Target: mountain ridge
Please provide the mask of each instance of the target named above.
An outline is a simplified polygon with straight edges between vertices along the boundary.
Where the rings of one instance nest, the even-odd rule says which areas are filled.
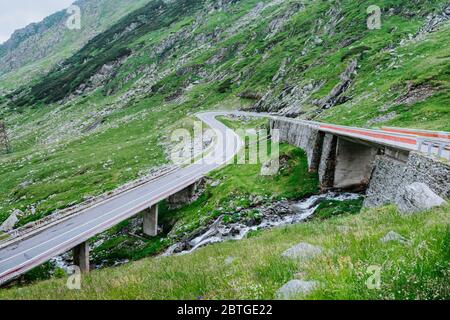
[[[59,11],[36,23],[32,23],[23,28],[16,30],[12,35],[10,39],[0,46],[0,82],[4,88],[10,89],[20,81],[11,73],[19,71],[22,83],[26,80],[31,80],[49,71],[52,66],[60,62],[81,48],[89,39],[107,29],[116,21],[141,5],[145,4],[149,0],[129,0],[125,1],[111,0],[77,0],[73,5],[80,7],[81,17],[81,30],[70,30],[65,24],[71,15],[65,10]],[[5,86],[9,81],[13,83]]]

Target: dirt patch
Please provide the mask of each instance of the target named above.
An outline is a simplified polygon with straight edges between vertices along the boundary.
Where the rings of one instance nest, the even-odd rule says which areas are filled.
[[[408,84],[407,92],[403,95],[397,98],[395,101],[396,104],[401,104],[412,105],[418,102],[424,101],[425,100],[436,92],[436,88],[434,88],[430,85],[426,84],[422,84],[417,86],[412,84]]]

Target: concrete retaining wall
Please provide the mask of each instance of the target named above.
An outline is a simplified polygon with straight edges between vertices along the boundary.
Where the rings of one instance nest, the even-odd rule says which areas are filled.
[[[322,149],[323,135],[316,129],[309,125],[283,119],[270,119],[270,129],[278,129],[280,133],[280,141],[286,142],[302,149],[306,152],[310,171],[318,171]]]
[[[357,143],[329,134],[325,134],[314,127],[305,123],[283,119],[270,119],[270,126],[271,130],[278,129],[280,133],[280,140],[296,146],[302,149],[306,152],[310,171],[317,171],[319,174],[319,178],[321,189],[325,190],[333,188],[338,189],[365,189],[369,181],[373,166],[375,157],[378,149],[362,144]]]

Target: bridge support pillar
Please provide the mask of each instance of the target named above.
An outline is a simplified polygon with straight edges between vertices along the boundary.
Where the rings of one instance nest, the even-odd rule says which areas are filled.
[[[334,179],[336,164],[337,137],[331,134],[326,133],[324,137],[322,151],[318,173],[319,173],[320,188],[324,191],[333,188],[334,184]]]
[[[143,233],[148,236],[152,237],[157,235],[158,233],[158,204],[154,205],[150,208],[144,211],[143,215]]]
[[[197,182],[174,194],[168,198],[168,202],[170,207],[173,208],[177,208],[190,203],[192,202],[196,194],[198,188],[201,182]]]
[[[78,266],[80,269],[82,273],[89,273],[90,269],[89,256],[89,244],[87,241],[77,246],[73,249],[73,253],[74,265]]]
[[[369,182],[374,165],[375,157],[378,153],[378,149],[371,146],[350,141],[339,137],[337,141],[336,160],[334,178],[334,188],[341,189],[353,189],[357,190],[366,188]]]

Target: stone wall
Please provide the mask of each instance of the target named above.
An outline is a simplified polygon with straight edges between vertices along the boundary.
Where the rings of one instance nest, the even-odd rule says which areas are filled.
[[[375,207],[391,203],[394,203],[397,192],[402,182],[406,169],[406,164],[388,156],[380,155],[376,157],[374,169],[367,191],[364,206],[367,207]]]
[[[437,194],[444,198],[450,198],[450,163],[438,161],[431,157],[414,152],[412,152],[409,157],[407,170],[406,170],[403,183],[406,185],[416,182],[421,182],[427,185]]]
[[[413,183],[418,182],[426,184],[432,191],[443,198],[450,198],[450,164],[442,162],[432,158],[415,152],[411,152],[406,163],[394,159],[385,155],[376,157],[375,168],[367,191],[367,195],[364,204],[365,207],[374,207],[389,204],[395,204],[399,195],[405,188]]]

